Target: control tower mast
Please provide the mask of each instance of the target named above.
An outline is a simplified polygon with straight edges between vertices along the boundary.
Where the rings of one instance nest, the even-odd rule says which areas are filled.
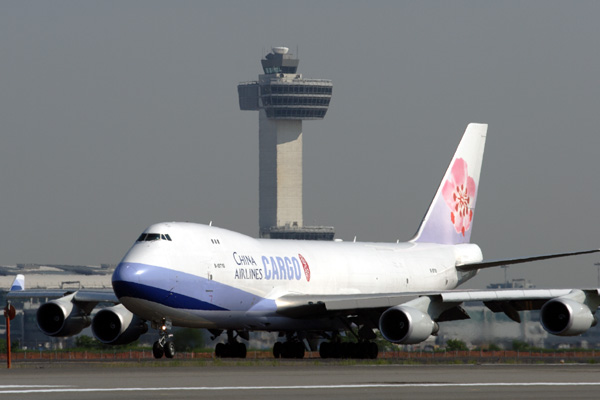
[[[259,110],[259,216],[260,236],[266,238],[323,240],[334,240],[334,227],[305,227],[303,223],[302,196],[303,175],[302,170],[302,120],[314,120],[323,119],[327,111],[332,95],[332,80],[316,79],[304,79],[297,71],[299,60],[292,55],[287,47],[276,47],[261,61],[264,73],[258,77],[258,81],[242,83],[238,85],[240,110]]]

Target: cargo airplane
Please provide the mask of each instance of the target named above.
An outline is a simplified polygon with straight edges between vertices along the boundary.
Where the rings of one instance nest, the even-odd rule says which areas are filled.
[[[553,335],[579,335],[597,323],[595,313],[600,303],[599,289],[454,290],[485,268],[596,252],[600,249],[484,262],[481,249],[470,241],[473,224],[487,125],[473,123],[468,126],[415,236],[406,243],[386,243],[260,239],[212,226],[178,222],[157,223],[147,228],[117,266],[112,277],[113,292],[85,291],[43,293],[56,298],[40,306],[36,316],[39,328],[48,335],[61,337],[75,335],[90,324],[96,339],[107,344],[122,344],[134,341],[150,327],[158,330],[158,338],[153,347],[154,357],[174,357],[175,350],[170,331],[172,327],[206,328],[216,337],[226,332],[226,342],[217,344],[215,351],[218,357],[245,357],[247,340],[251,331],[278,332],[280,337],[273,347],[274,357],[302,358],[307,349],[319,350],[321,357],[376,358],[379,350],[374,341],[378,330],[387,341],[398,344],[417,344],[438,333],[440,322],[470,318],[460,304],[467,301],[481,301],[494,312],[503,312],[514,321],[520,322],[519,310],[541,310],[541,325]],[[8,297],[28,297],[23,276],[19,276]],[[111,307],[103,308],[91,317],[92,310],[100,302],[114,303]],[[339,340],[343,332],[351,336],[353,342]]]

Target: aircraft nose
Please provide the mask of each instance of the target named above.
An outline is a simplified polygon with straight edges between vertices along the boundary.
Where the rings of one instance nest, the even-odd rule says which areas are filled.
[[[120,263],[115,270],[113,274],[112,281],[137,282],[139,281],[139,276],[144,272],[140,265],[133,264],[129,263]]]
[[[113,289],[118,298],[125,296],[131,295],[136,292],[136,289],[139,284],[141,279],[146,271],[147,267],[139,264],[122,262],[118,265],[113,274],[112,281]]]

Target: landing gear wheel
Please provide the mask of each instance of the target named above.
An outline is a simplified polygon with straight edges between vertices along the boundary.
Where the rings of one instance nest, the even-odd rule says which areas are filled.
[[[159,359],[163,357],[165,351],[163,346],[160,345],[159,341],[156,341],[153,345],[153,355],[155,359]]]
[[[174,357],[176,353],[175,344],[173,341],[168,341],[170,342],[167,342],[164,348],[164,352],[166,357],[168,358],[172,358]]]
[[[378,356],[378,345],[375,343],[370,341],[368,353],[368,358],[371,359],[376,359]]]
[[[303,343],[299,341],[297,342],[292,342],[291,345],[291,356],[292,358],[303,359],[305,355],[305,348],[304,343]]]
[[[218,343],[215,348],[215,356],[219,358],[246,358],[247,354],[247,349],[245,343],[234,342],[232,343]]]
[[[246,358],[247,354],[247,349],[245,344],[243,343],[237,343],[235,346],[235,352],[237,357],[240,358]]]
[[[273,354],[275,358],[295,358],[300,359],[304,358],[305,354],[305,347],[303,342],[297,341],[289,341],[285,342],[276,342],[273,347]]]
[[[273,354],[276,359],[282,358],[282,353],[283,351],[282,346],[283,348],[283,343],[279,342],[276,342],[273,347]]]
[[[319,349],[319,356],[324,359],[329,358],[367,359],[376,359],[378,356],[378,347],[376,343],[367,341],[357,343],[351,342],[321,342]]]
[[[331,343],[327,342],[322,342],[319,347],[319,354],[322,359],[332,358],[332,347]]]
[[[340,357],[345,359],[349,359],[356,358],[354,355],[355,351],[355,347],[356,347],[354,342],[342,342],[340,345]]]
[[[218,358],[224,358],[226,357],[225,352],[225,345],[222,343],[218,343],[215,348],[215,356]]]

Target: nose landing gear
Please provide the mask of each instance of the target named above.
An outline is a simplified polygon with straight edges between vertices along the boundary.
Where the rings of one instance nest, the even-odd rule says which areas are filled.
[[[168,332],[172,328],[171,322],[167,320],[163,320],[158,328],[159,332],[159,338],[153,345],[153,354],[154,358],[159,359],[163,357],[163,354],[167,358],[173,358],[176,353],[175,344],[171,339],[174,335]]]

